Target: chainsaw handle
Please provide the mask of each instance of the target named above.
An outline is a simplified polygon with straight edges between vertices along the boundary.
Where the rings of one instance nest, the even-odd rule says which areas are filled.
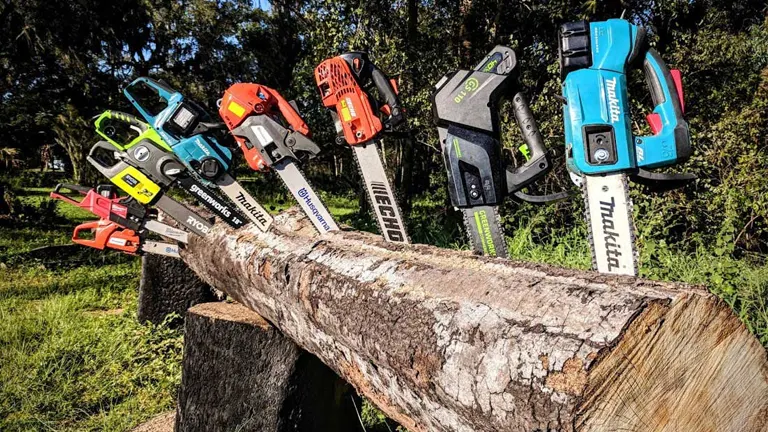
[[[136,139],[128,143],[118,143],[112,136],[111,137],[107,129],[111,126],[105,126],[101,123],[107,120],[115,120],[137,129],[139,134],[139,138],[150,129],[149,125],[132,115],[123,112],[107,110],[103,113],[95,120],[94,124],[96,131],[99,135],[121,151],[125,150],[133,144],[136,140]]]
[[[61,189],[65,189],[74,192],[78,192],[84,195],[88,193],[92,188],[84,186],[72,184],[63,183],[59,183],[55,186],[54,191],[56,193],[60,193]]]
[[[388,116],[386,123],[389,128],[392,128],[404,122],[405,120],[404,114],[399,106],[399,100],[396,89],[387,75],[373,64],[369,62],[371,69],[371,77],[374,83],[385,103],[383,105],[388,107],[388,111],[384,111]]]
[[[536,121],[524,95],[520,91],[514,95],[512,102],[516,122],[521,131],[524,140],[530,152],[526,157],[526,165],[546,156],[547,153],[543,138]]]
[[[262,85],[262,88],[268,91],[276,100],[278,109],[283,117],[293,129],[295,131],[305,136],[311,136],[308,126],[298,112],[280,93],[273,89]]]
[[[683,89],[677,87],[674,77],[665,63],[654,49],[648,49],[644,62],[644,73],[654,106],[653,113],[648,116],[654,135],[647,137],[637,137],[638,145],[644,145],[643,153],[644,159],[639,165],[650,167],[668,165],[673,162],[683,161],[691,155],[690,134],[688,125],[684,118],[680,97]]]
[[[72,242],[78,244],[99,249],[104,249],[104,245],[99,238],[99,231],[103,229],[104,225],[102,220],[96,221],[86,222],[75,227],[72,237]],[[96,230],[96,234],[93,239],[79,238],[82,231],[90,231],[92,230]]]
[[[551,168],[551,162],[545,146],[543,138],[527,102],[523,94],[519,92],[514,95],[512,102],[516,121],[529,151],[523,153],[527,159],[525,163],[513,168],[507,168],[506,176],[508,193],[512,194],[516,193],[545,175]]]
[[[151,123],[155,121],[157,114],[153,115],[143,107],[132,91],[134,87],[144,84],[152,89],[161,98],[168,104],[175,93],[176,95],[178,92],[163,82],[147,77],[139,77],[133,81],[123,89],[123,93],[146,120]]]
[[[72,205],[76,206],[80,206],[82,204],[82,200],[78,201],[62,193],[61,190],[64,189],[68,190],[72,192],[78,192],[83,195],[87,195],[87,193],[91,190],[90,188],[78,185],[58,183],[50,194],[50,198],[60,200]]]

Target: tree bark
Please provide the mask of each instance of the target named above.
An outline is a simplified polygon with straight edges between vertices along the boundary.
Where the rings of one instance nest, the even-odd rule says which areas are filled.
[[[318,238],[308,221],[294,209],[277,216],[273,231],[263,234],[253,227],[234,232],[219,223],[206,239],[193,238],[182,257],[201,278],[263,316],[304,349],[316,355],[392,418],[413,431],[756,431],[768,429],[768,361],[765,350],[725,304],[702,288],[557,268],[550,266],[483,257],[421,245],[386,244],[372,234],[339,231]]]
[[[195,273],[190,270],[184,262],[176,258],[147,254],[142,257],[142,271],[139,288],[137,317],[140,322],[148,321],[157,324],[162,323],[169,314],[175,313],[183,317],[188,309],[196,304],[220,300],[210,286],[199,279]]]
[[[351,396],[354,392],[336,374],[316,358],[299,347],[256,313],[238,304],[218,302],[198,304],[190,309],[186,317],[183,372],[176,417],[176,432],[194,431],[297,432],[355,431],[360,430]]]

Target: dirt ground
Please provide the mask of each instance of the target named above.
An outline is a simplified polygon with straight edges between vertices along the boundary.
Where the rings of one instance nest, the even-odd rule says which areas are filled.
[[[169,411],[153,418],[147,422],[134,428],[131,432],[173,432],[174,427],[175,411]]]

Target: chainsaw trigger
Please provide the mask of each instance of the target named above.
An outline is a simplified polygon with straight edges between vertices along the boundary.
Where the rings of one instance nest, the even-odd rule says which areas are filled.
[[[682,113],[685,113],[685,106],[683,89],[682,82],[681,74],[680,70],[676,69],[669,70],[670,71],[678,96]]]
[[[311,158],[313,158],[319,154],[321,150],[317,144],[302,134],[297,132],[292,132],[287,135],[285,142],[288,147],[289,147],[294,154],[299,153],[303,153]]]
[[[646,116],[646,119],[650,127],[653,134],[654,135],[658,134],[662,129],[662,123],[660,115],[657,113],[651,113]]]

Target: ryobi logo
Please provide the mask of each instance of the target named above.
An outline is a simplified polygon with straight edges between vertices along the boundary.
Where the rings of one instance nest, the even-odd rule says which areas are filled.
[[[619,122],[621,112],[619,100],[616,94],[617,77],[605,81],[606,85],[608,102],[609,106],[610,119],[611,123],[615,123]]]
[[[479,88],[479,82],[477,78],[471,77],[465,82],[463,90],[454,98],[454,102],[457,104],[461,103],[462,101],[468,94],[473,92]]]

